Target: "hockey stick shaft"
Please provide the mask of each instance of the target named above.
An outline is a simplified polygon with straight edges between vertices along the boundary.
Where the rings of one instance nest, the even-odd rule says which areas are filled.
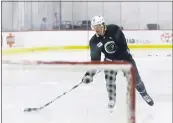
[[[28,112],[41,110],[42,109],[46,107],[54,102],[61,97],[70,92],[76,88],[81,84],[84,82],[80,82],[80,83],[71,88],[70,90],[65,92],[57,97],[51,101],[42,106],[38,108],[30,108],[24,109],[24,112]],[[103,70],[97,70],[96,73],[97,74],[101,72]]]
[[[53,100],[41,107],[39,108],[43,108],[49,105],[61,97],[70,92],[76,88],[81,84],[84,82],[80,82],[80,83],[76,85],[68,91],[65,92],[61,95],[60,95]],[[97,74],[101,72],[103,70],[99,70],[95,73]]]
[[[53,100],[41,107],[43,108],[49,105],[61,97],[70,92],[76,88],[81,84],[83,83],[81,81],[80,83],[76,85],[68,91],[65,92],[57,97]]]
[[[84,82],[80,82],[80,83],[71,88],[70,90],[65,92],[54,99],[42,106],[38,108],[30,108],[24,109],[24,112],[28,112],[41,110],[42,109],[46,107],[54,102],[61,97],[70,92],[76,88],[81,84]]]

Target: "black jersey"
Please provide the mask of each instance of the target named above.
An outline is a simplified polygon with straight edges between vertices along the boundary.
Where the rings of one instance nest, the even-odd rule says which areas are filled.
[[[104,36],[98,36],[95,34],[90,40],[89,44],[90,48],[90,52],[91,60],[94,61],[100,61],[101,59],[101,51],[105,56],[105,61],[106,59],[111,60],[129,60],[127,59],[131,58],[131,54],[129,53],[129,49],[126,42],[126,39],[121,29],[116,25],[110,24],[112,25],[106,25],[106,28]]]

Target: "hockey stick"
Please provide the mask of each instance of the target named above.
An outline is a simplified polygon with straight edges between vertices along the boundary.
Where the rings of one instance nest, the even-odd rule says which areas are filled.
[[[24,112],[28,112],[37,111],[41,110],[49,105],[54,102],[61,97],[68,93],[76,88],[81,84],[83,83],[83,81],[81,82],[80,83],[76,85],[68,91],[65,92],[57,97],[51,101],[42,106],[38,108],[28,108],[24,109]],[[97,70],[96,73],[97,74],[101,72],[103,70]]]
[[[58,99],[68,93],[76,88],[81,84],[84,82],[80,82],[80,83],[76,85],[68,91],[65,92],[57,97],[51,101],[42,106],[38,108],[28,108],[24,109],[24,112],[27,112],[38,111],[46,107],[57,100]]]

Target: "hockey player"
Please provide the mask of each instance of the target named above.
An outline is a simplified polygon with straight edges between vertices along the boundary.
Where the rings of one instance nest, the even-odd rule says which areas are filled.
[[[103,17],[101,16],[95,16],[91,21],[91,25],[92,29],[97,33],[90,39],[89,45],[90,47],[90,53],[91,61],[100,61],[101,59],[101,51],[105,56],[105,61],[123,60],[128,62],[132,64],[134,67],[136,71],[136,88],[137,90],[145,101],[151,106],[153,106],[154,103],[152,99],[148,94],[146,90],[145,86],[139,74],[136,64],[129,51],[129,49],[127,45],[125,37],[123,33],[120,28],[116,25],[111,24],[109,25],[105,25],[105,22]],[[104,71],[105,75],[106,85],[109,99],[108,108],[112,110],[114,108],[116,100],[116,82],[115,84],[117,72],[113,71],[114,70],[106,71],[107,70]],[[86,72],[86,73],[83,78],[82,81],[87,84],[93,81],[93,77],[96,73],[96,71],[94,70]]]

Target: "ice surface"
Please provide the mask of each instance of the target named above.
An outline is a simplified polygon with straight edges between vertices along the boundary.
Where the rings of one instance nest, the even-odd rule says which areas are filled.
[[[3,66],[2,77],[2,104],[2,119],[3,123],[118,123],[125,123],[126,118],[123,112],[126,109],[125,100],[121,98],[125,96],[123,92],[126,82],[120,73],[117,78],[117,104],[116,111],[112,114],[109,113],[107,107],[108,100],[104,80],[102,74],[98,75],[94,80],[94,82],[88,85],[82,85],[78,88],[55,102],[46,108],[39,112],[25,113],[21,110],[24,108],[31,107],[39,107],[66,91],[79,82],[83,72],[75,72],[72,70],[67,71],[52,69],[45,69],[43,68],[39,69],[25,68],[21,66],[14,66],[11,69],[11,66]],[[136,62],[142,78],[144,82],[148,92],[155,101],[155,105],[152,107],[148,106],[139,95],[140,94],[136,93],[137,98],[136,105],[136,113],[137,123],[172,123],[172,57],[161,56],[159,57],[149,57],[135,57]],[[88,52],[50,52],[46,53],[36,53],[11,56],[4,56],[3,59],[47,60],[47,61],[52,60],[85,61],[89,60],[88,56]]]

